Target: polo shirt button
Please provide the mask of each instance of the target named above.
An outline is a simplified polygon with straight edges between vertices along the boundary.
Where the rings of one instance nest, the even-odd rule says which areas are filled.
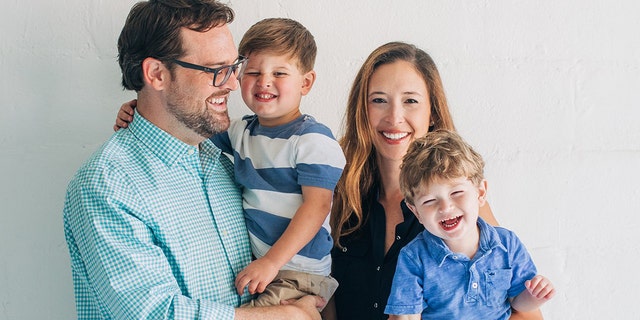
[[[381,267],[382,266],[377,266],[376,269],[376,271],[380,271]]]
[[[346,253],[348,249],[346,248],[348,247],[343,247],[342,250],[342,252]]]
[[[373,304],[373,307],[377,309],[378,307],[378,303],[377,302]]]
[[[401,238],[400,236],[396,236],[396,240],[398,241],[402,239]]]
[[[472,282],[472,288],[476,289],[478,286],[478,284],[474,282],[473,284]]]

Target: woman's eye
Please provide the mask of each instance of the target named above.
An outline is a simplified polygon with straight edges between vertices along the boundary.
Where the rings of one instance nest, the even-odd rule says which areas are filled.
[[[406,98],[405,103],[411,104],[415,104],[419,102],[418,101],[414,99],[407,99]]]
[[[382,98],[374,98],[370,101],[373,103],[379,104],[383,103],[387,103],[385,102],[387,101]]]

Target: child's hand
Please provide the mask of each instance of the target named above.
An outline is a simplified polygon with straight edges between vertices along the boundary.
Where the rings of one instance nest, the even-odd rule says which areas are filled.
[[[251,262],[244,270],[242,270],[236,278],[235,284],[238,294],[241,295],[245,287],[248,286],[248,290],[250,294],[261,293],[265,290],[266,286],[273,280],[279,271],[279,267],[264,257]]]
[[[544,302],[550,300],[555,294],[555,290],[552,283],[545,277],[537,274],[534,278],[525,282],[525,286],[531,295],[533,297]]]
[[[133,120],[134,110],[137,104],[137,100],[135,99],[130,101],[123,103],[117,114],[116,122],[113,128],[115,132],[121,128],[127,128],[129,123]]]

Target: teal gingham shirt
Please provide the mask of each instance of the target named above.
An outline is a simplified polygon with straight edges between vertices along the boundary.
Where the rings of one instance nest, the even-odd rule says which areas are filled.
[[[64,228],[70,253],[78,319],[234,319],[234,308],[250,300],[248,293],[238,297],[234,285],[235,275],[250,263],[251,251],[243,215],[241,194],[234,182],[232,164],[207,138],[198,147],[190,146],[163,131],[136,113],[128,129],[120,129],[78,171],[68,187],[64,210]]]

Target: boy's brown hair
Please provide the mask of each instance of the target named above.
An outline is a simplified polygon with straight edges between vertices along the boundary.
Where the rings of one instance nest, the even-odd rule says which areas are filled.
[[[254,52],[267,52],[279,55],[286,55],[298,61],[298,68],[304,73],[311,71],[314,67],[317,51],[317,47],[313,35],[301,24],[294,20],[286,18],[269,18],[260,21],[252,26],[244,35],[239,45],[239,54],[247,57]]]
[[[478,186],[484,178],[483,174],[484,162],[481,156],[468,144],[464,141],[460,135],[452,131],[441,129],[426,134],[424,137],[415,140],[410,146],[402,161],[400,176],[400,187],[406,202],[412,204],[417,191],[437,179],[453,179],[461,177],[465,177]]]

